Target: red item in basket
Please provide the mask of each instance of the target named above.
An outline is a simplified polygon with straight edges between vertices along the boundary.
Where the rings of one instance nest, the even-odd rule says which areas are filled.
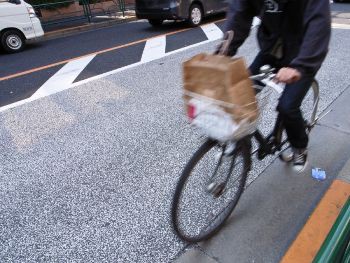
[[[192,120],[193,122],[193,120],[195,117],[195,107],[194,105],[189,103],[187,109],[187,114],[191,122]]]

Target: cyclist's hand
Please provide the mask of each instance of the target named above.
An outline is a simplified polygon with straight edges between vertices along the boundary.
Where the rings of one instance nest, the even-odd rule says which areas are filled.
[[[293,68],[285,67],[279,70],[275,77],[275,79],[278,83],[280,82],[284,83],[289,84],[296,82],[301,79],[301,73],[297,70]]]

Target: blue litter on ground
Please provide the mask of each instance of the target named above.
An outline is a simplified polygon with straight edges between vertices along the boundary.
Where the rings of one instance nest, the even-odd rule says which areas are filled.
[[[313,178],[317,180],[322,181],[326,179],[326,172],[320,168],[313,168],[312,170],[312,174],[311,174]]]

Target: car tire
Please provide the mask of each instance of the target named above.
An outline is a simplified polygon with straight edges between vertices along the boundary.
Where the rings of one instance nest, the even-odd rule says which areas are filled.
[[[16,30],[7,30],[9,31],[5,31],[1,36],[1,45],[5,52],[10,53],[14,53],[19,52],[23,50],[25,46],[25,38],[21,32]]]
[[[163,21],[162,19],[149,19],[148,22],[154,27],[158,27],[162,25]]]
[[[192,4],[189,10],[189,16],[188,20],[191,26],[194,27],[198,26],[201,24],[203,17],[203,10],[201,6],[197,4]]]

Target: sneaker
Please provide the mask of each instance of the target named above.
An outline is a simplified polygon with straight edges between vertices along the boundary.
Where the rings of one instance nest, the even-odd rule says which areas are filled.
[[[279,154],[279,157],[281,161],[288,163],[293,161],[293,153],[290,148],[283,151],[283,152]]]
[[[293,170],[298,173],[299,173],[303,172],[307,165],[307,149],[297,149],[293,148]]]

